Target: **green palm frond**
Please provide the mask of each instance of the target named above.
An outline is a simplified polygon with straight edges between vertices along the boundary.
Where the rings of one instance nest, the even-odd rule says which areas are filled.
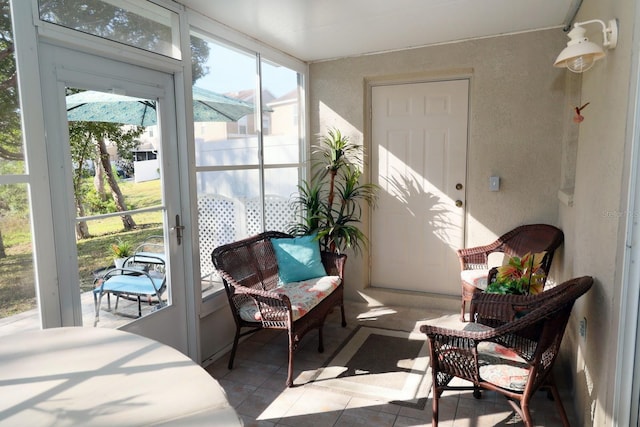
[[[358,226],[361,221],[364,204],[375,208],[379,186],[368,183],[361,184],[362,146],[350,142],[349,138],[335,128],[330,130],[320,140],[320,144],[313,146],[312,154],[311,177],[308,181],[302,181],[298,188],[298,194],[292,198],[291,203],[300,215],[299,221],[289,227],[289,232],[296,235],[317,233],[323,250],[342,252],[349,249],[359,252],[368,244],[367,237]]]

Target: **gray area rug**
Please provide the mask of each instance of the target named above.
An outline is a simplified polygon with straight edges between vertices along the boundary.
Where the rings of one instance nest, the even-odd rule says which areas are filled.
[[[418,409],[424,409],[431,386],[431,376],[428,357],[428,344],[421,335],[402,331],[359,326],[311,380],[308,385],[330,389],[332,391],[389,402]]]

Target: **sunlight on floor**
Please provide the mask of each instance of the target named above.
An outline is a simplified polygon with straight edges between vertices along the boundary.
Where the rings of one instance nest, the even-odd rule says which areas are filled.
[[[360,313],[357,317],[358,320],[377,320],[383,316],[392,315],[398,313],[395,310],[382,306],[378,307],[375,307],[366,312]]]
[[[325,371],[335,369],[340,373],[345,367],[331,362],[339,355],[341,346],[359,327],[372,327],[405,332],[405,336],[412,340],[426,338],[418,331],[421,325],[427,323],[451,327],[460,326],[459,313],[430,309],[389,307],[378,304],[374,306],[363,303],[346,302],[347,327],[341,328],[338,310],[329,315],[324,327],[325,353],[317,353],[317,333],[309,333],[301,342],[295,355],[294,370],[294,387],[285,387],[287,368],[287,334],[265,330],[252,336],[239,345],[234,370],[227,369],[228,355],[224,355],[205,369],[222,384],[230,401],[246,425],[270,427],[333,426],[363,425],[377,427],[431,426],[431,400],[427,399],[423,408],[406,405],[410,402],[394,401],[392,395],[375,398],[366,397],[357,392],[312,384],[324,366]],[[507,426],[519,427],[523,425],[504,398],[493,392],[483,392],[481,399],[475,399],[470,392],[445,392],[440,402],[440,427],[474,427]],[[535,424],[547,427],[561,427],[554,404],[544,393],[539,393],[531,404]],[[567,410],[572,421],[570,398],[565,396]]]

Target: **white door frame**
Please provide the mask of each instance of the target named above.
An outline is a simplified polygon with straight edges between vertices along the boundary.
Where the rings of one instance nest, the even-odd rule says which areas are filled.
[[[631,142],[631,161],[629,167],[628,198],[624,240],[623,264],[620,295],[620,312],[618,321],[617,350],[614,381],[615,380],[612,410],[612,426],[640,426],[640,335],[640,317],[638,312],[640,297],[640,224],[638,224],[638,212],[640,212],[640,47],[634,43],[631,57],[633,61],[630,76],[630,93],[627,117],[628,122],[626,139]],[[633,40],[640,38],[640,27],[635,25]],[[636,9],[636,23],[640,18],[640,9]]]
[[[181,215],[180,184],[180,157],[178,149],[174,86],[174,80],[172,75],[40,42],[39,47],[45,126],[47,130],[50,183],[71,182],[71,171],[66,167],[64,150],[49,148],[64,146],[68,140],[64,87],[69,86],[103,91],[126,90],[126,95],[159,100],[158,120],[162,127],[163,202],[165,214],[165,228],[172,226],[176,213]],[[74,216],[73,195],[69,188],[62,189],[52,183],[52,194],[59,191],[52,199],[54,215],[54,235],[56,248],[68,248],[55,251],[56,262],[58,266],[58,280],[52,285],[55,289],[40,289],[40,297],[50,312],[43,312],[43,327],[74,326],[81,324],[82,317],[80,307],[77,278],[77,261],[75,247]],[[190,352],[187,311],[187,298],[183,250],[186,245],[177,246],[174,232],[164,231],[168,252],[168,278],[171,288],[171,306],[126,325],[123,329],[156,339],[172,346],[185,353]],[[58,313],[51,309],[56,307],[53,295],[58,302]]]
[[[368,109],[366,117],[370,136],[368,140],[369,145],[368,151],[372,153],[374,149],[373,144],[373,125],[372,121],[373,109],[373,88],[381,86],[408,85],[416,84],[446,82],[451,81],[464,80],[468,82],[468,109],[471,104],[470,100],[472,83],[472,69],[457,69],[443,72],[415,74],[404,76],[394,76],[371,79],[366,82],[367,88],[365,101]],[[462,233],[461,238],[463,243],[465,240],[465,233],[467,220],[466,200],[463,199],[466,192],[466,185],[467,163],[465,159],[464,184],[463,190],[458,197],[462,196],[464,204],[462,208],[464,211],[461,218],[462,224]],[[466,143],[465,150],[468,149],[470,126],[469,121],[470,111],[467,111],[467,122]],[[368,283],[372,287],[372,276],[369,264],[369,271],[367,271]],[[374,169],[372,165],[369,169],[372,173]],[[373,182],[373,176],[369,176],[370,181]],[[371,228],[368,235],[372,236]],[[370,226],[374,223],[370,220]]]

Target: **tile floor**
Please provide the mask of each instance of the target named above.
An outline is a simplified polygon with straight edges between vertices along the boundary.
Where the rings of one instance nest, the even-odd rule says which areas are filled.
[[[228,353],[205,368],[221,385],[246,426],[320,426],[366,426],[370,427],[431,426],[431,399],[422,411],[390,403],[384,399],[372,400],[340,393],[334,393],[305,385],[307,379],[324,363],[359,324],[399,330],[419,332],[419,326],[424,323],[437,323],[452,327],[460,326],[457,314],[408,308],[386,307],[369,308],[365,303],[346,302],[348,327],[340,327],[339,309],[329,315],[325,324],[325,353],[317,353],[317,333],[311,332],[305,337],[295,355],[295,385],[291,388],[285,388],[287,365],[287,338],[281,332],[261,331],[240,343],[233,370],[227,370]],[[440,402],[440,427],[523,426],[503,396],[484,391],[481,400],[474,399],[469,392],[446,392]],[[531,406],[535,426],[555,427],[561,425],[554,403],[546,397],[546,392],[538,392]],[[562,398],[572,424],[574,419],[570,398]]]

